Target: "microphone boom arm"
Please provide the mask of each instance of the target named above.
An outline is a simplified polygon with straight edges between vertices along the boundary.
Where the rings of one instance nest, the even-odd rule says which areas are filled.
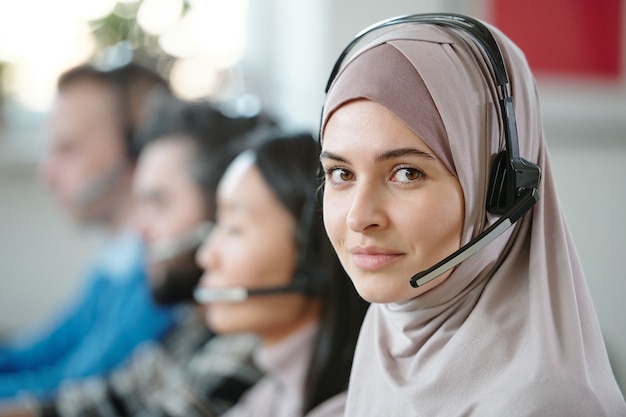
[[[532,188],[525,191],[521,196],[519,200],[512,208],[509,212],[504,215],[491,226],[465,245],[455,252],[430,268],[414,275],[410,280],[410,284],[413,288],[417,288],[429,282],[449,270],[453,268],[485,247],[508,229],[531,208],[539,199],[539,194],[537,188]]]

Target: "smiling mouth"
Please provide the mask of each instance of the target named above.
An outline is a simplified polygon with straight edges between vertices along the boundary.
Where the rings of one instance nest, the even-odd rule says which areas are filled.
[[[402,256],[401,254],[368,253],[353,253],[352,258],[353,264],[360,269],[365,270],[372,271],[383,268],[394,262]]]

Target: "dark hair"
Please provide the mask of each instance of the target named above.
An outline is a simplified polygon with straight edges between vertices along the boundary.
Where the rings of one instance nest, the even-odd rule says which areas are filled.
[[[256,147],[256,164],[265,180],[278,198],[296,219],[301,230],[298,230],[301,245],[299,251],[306,251],[306,256],[300,260],[294,279],[307,279],[312,296],[319,297],[322,302],[320,324],[306,380],[304,409],[305,414],[324,401],[346,390],[348,385],[353,356],[357,338],[365,313],[369,304],[359,296],[336,256],[323,226],[321,208],[316,199],[317,190],[320,182],[317,175],[319,166],[319,144],[309,133],[289,135],[280,135],[263,142]]]
[[[153,142],[175,137],[188,141],[193,146],[193,155],[188,167],[188,173],[193,181],[202,189],[209,216],[213,217],[215,210],[215,194],[221,176],[234,157],[255,137],[254,132],[273,125],[273,119],[267,115],[259,113],[251,115],[243,115],[227,114],[221,111],[219,104],[208,101],[187,101],[171,98],[159,103],[150,113],[143,124],[138,128],[132,139],[132,148],[141,149]]]
[[[57,81],[57,89],[61,92],[80,82],[89,81],[99,83],[109,89],[113,94],[117,102],[116,110],[123,137],[127,146],[127,153],[130,160],[135,160],[141,150],[130,145],[135,130],[140,124],[151,100],[159,98],[156,94],[169,97],[171,93],[169,86],[165,79],[156,72],[134,63],[130,64],[107,71],[101,70],[89,64],[82,65],[71,69],[62,74]]]

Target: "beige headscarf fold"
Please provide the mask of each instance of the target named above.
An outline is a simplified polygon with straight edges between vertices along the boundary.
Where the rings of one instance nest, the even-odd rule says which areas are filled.
[[[479,416],[483,417],[552,416],[626,416],[626,406],[611,371],[597,318],[578,257],[560,208],[544,137],[534,80],[522,52],[497,29],[490,27],[502,50],[511,80],[522,157],[541,165],[543,173],[539,189],[541,200],[512,229],[457,267],[443,284],[403,304],[373,304],[368,313],[357,346],[348,396],[347,416]],[[405,24],[392,27],[364,45],[338,75],[329,91],[322,120],[322,141],[324,126],[334,111],[352,99],[367,98],[387,107],[424,139],[462,185],[466,206],[462,241],[466,243],[498,219],[484,210],[492,157],[503,149],[496,90],[488,60],[472,38],[461,31],[424,24]]]

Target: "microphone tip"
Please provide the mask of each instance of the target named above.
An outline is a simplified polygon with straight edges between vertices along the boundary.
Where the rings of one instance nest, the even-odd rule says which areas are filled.
[[[194,291],[194,300],[200,304],[209,304],[215,302],[241,302],[248,298],[248,292],[245,288],[237,287],[219,289],[215,288],[197,287]]]

